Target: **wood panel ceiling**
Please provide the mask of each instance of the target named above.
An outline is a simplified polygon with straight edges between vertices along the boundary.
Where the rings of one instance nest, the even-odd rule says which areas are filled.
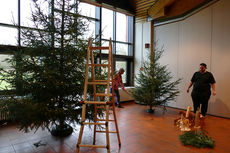
[[[157,0],[132,0],[135,5],[134,8],[135,12],[136,22],[142,21],[146,21],[149,15],[148,14],[148,10],[155,4]]]
[[[81,1],[89,3],[96,5],[103,6],[115,10],[119,12],[122,12],[131,15],[135,16],[135,21],[138,22],[146,22],[148,18],[151,20],[158,20],[158,21],[162,20],[166,20],[171,18],[175,18],[185,14],[197,8],[202,6],[207,3],[211,1],[217,1],[215,0],[81,0]]]
[[[174,18],[184,15],[192,10],[193,10],[202,6],[212,1],[216,1],[214,0],[129,0],[129,1],[132,5],[135,11],[136,22],[148,21],[147,20],[148,17],[151,20],[158,20],[158,21],[167,19]]]

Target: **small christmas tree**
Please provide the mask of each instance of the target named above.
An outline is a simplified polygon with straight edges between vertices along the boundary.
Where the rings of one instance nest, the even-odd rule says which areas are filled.
[[[135,75],[136,84],[134,89],[132,93],[136,101],[138,101],[143,104],[147,105],[151,108],[147,111],[149,112],[153,112],[153,107],[161,105],[165,106],[167,102],[174,100],[177,95],[178,95],[179,91],[176,87],[180,82],[180,79],[176,80],[177,81],[172,81],[172,77],[166,66],[164,66],[159,63],[159,59],[161,58],[163,51],[162,49],[160,50],[155,49],[154,54],[152,54],[148,56],[148,60],[143,63],[143,67],[140,69],[139,73],[136,77]]]
[[[36,28],[37,29],[24,29],[22,32],[22,36],[23,48],[19,47],[12,59],[8,59],[8,62],[12,65],[11,69],[2,73],[4,81],[10,84],[11,94],[12,95],[10,99],[5,98],[1,104],[5,111],[9,111],[10,118],[18,122],[21,130],[27,131],[34,128],[36,129],[40,127],[50,129],[51,125],[56,125],[54,129],[50,132],[54,135],[61,136],[69,135],[72,131],[72,128],[67,124],[74,123],[79,123],[81,118],[81,108],[80,99],[81,101],[84,88],[85,62],[88,42],[84,39],[84,35],[87,31],[87,25],[76,11],[78,3],[68,0],[52,0],[50,1],[44,0],[43,3],[49,3],[48,6],[51,6],[50,13],[46,14],[38,3],[39,1],[34,1],[36,11],[32,13],[32,19]],[[87,108],[86,119],[90,120],[94,120],[94,106],[88,106]]]

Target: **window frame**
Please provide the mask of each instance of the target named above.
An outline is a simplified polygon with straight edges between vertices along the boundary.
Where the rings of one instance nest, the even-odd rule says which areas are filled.
[[[112,41],[113,47],[112,45],[113,51],[113,58],[114,70],[116,70],[115,63],[118,61],[126,61],[127,63],[127,74],[126,78],[127,78],[126,82],[128,82],[124,85],[128,86],[133,85],[134,81],[133,79],[134,69],[134,16],[131,16],[127,15],[128,17],[128,22],[127,20],[128,28],[128,42],[118,41],[116,39],[116,25],[117,21],[116,16],[117,12],[113,10],[113,36]],[[24,29],[32,29],[37,30],[36,28],[32,27],[22,26],[21,23],[21,9],[23,6],[23,4],[21,4],[21,0],[17,0],[17,9],[18,7],[17,13],[17,17],[15,17],[15,23],[10,24],[8,23],[1,23],[0,21],[0,27],[16,28],[17,30],[17,35],[18,39],[17,40],[17,44],[13,45],[6,45],[0,44],[0,54],[12,54],[20,48],[24,48],[21,45],[21,30]],[[102,34],[102,7],[100,6],[94,6],[95,8],[95,18],[84,16],[81,17],[86,18],[95,22],[95,28],[94,32],[96,37],[96,41],[101,45],[103,41],[110,41],[107,39],[102,39],[101,32]],[[123,44],[127,44],[128,46],[128,55],[118,55],[116,52],[116,44],[118,43]],[[99,60],[99,62],[104,59],[108,59],[108,54],[103,54],[100,50],[100,55],[98,56]],[[50,5],[48,9],[49,9],[48,12],[52,15],[54,15],[55,10],[54,5]],[[55,0],[51,0],[52,3]]]

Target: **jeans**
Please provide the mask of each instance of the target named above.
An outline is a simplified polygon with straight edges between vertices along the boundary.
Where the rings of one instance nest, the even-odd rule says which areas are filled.
[[[115,90],[114,88],[114,93],[115,91],[117,102],[116,100],[117,105],[120,105],[120,97],[119,90]],[[110,93],[112,93],[112,88],[110,88]]]

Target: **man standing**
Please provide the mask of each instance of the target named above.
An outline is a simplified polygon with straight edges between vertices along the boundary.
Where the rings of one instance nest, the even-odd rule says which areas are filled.
[[[194,112],[195,114],[197,109],[200,105],[201,103],[201,114],[200,116],[201,118],[205,116],[207,112],[209,97],[210,99],[211,92],[210,88],[212,88],[212,91],[214,96],[216,95],[215,80],[211,72],[206,71],[207,67],[208,66],[204,63],[201,63],[200,65],[200,69],[199,71],[194,73],[190,83],[187,89],[187,93],[189,93],[189,90],[192,85],[193,85],[193,89],[191,94],[193,102]]]
[[[119,68],[118,74],[117,72],[113,79],[113,83],[114,91],[116,95],[117,101],[117,105],[119,108],[123,108],[124,107],[120,105],[120,98],[119,89],[118,91],[119,86],[122,86],[122,89],[125,90],[124,85],[122,81],[122,74],[125,72],[123,68],[121,68],[120,70]],[[111,91],[112,93],[112,90]]]

